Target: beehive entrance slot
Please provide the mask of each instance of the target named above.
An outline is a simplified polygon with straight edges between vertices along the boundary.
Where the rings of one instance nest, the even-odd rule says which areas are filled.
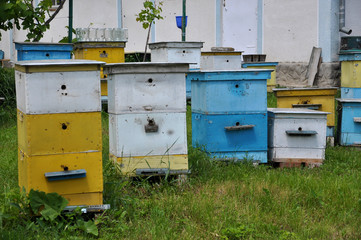
[[[67,125],[64,123],[62,123],[62,129],[65,130],[67,129]]]
[[[147,133],[158,132],[158,126],[155,122],[153,118],[151,119],[149,118],[147,119],[148,123],[149,124],[145,125],[145,132]]]
[[[61,89],[64,90],[66,89],[66,85],[61,85]]]

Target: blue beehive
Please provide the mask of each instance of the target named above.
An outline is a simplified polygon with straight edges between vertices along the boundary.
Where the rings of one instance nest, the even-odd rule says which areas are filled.
[[[256,161],[263,163],[267,162],[267,80],[270,76],[272,70],[248,69],[236,71],[206,71],[192,72],[188,73],[188,77],[192,82],[192,144],[196,147],[204,147],[207,152],[212,156],[217,158],[239,160],[246,159]]]
[[[341,92],[341,98],[343,99],[360,98],[361,98],[361,88],[354,88],[342,87],[340,88]]]
[[[17,61],[35,60],[39,60],[60,59],[71,59],[71,53],[73,49],[73,44],[63,43],[43,43],[23,42],[16,42],[15,47],[17,51]]]
[[[336,99],[339,103],[338,116],[337,140],[340,145],[357,146],[361,146],[361,99]]]

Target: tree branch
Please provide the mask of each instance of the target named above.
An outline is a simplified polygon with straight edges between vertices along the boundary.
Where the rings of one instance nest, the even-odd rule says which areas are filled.
[[[56,10],[45,23],[45,24],[47,27],[50,23],[56,16],[63,7],[63,6],[66,1],[67,0],[62,0],[60,4]]]

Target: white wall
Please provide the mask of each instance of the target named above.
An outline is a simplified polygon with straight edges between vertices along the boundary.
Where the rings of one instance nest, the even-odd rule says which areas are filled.
[[[210,50],[210,48],[215,46],[215,28],[216,24],[215,19],[215,0],[203,0],[191,1],[187,0],[186,10],[188,18],[188,24],[186,30],[186,41],[198,41],[205,42],[204,45],[203,50]],[[156,22],[155,27],[155,31],[156,36],[154,38],[156,42],[167,41],[181,41],[181,29],[177,28],[175,17],[182,15],[182,0],[165,0],[162,7],[163,11],[161,15],[165,18]],[[147,31],[142,28],[141,23],[136,22],[135,14],[139,13],[143,7],[142,4],[143,0],[133,0],[131,1],[123,0],[123,27],[128,28],[129,34],[129,41],[127,44],[126,51],[143,51],[145,44]]]
[[[352,34],[349,36],[361,36],[361,1],[359,0],[346,0],[345,3],[345,8],[346,12],[345,17],[345,27],[352,29]],[[342,34],[342,36],[346,36],[348,35]]]
[[[292,62],[305,62],[309,61],[310,56],[313,46],[317,46],[318,32],[317,25],[318,27],[318,0],[264,0],[264,37],[263,41],[264,47],[264,52],[267,56],[267,61]]]
[[[322,45],[334,50],[329,50],[333,55],[327,58],[334,59],[335,51],[335,42],[328,42],[321,38],[322,30],[317,28],[324,25],[318,23],[325,20],[318,17],[320,13],[319,2],[332,0],[263,0],[263,13],[259,12],[255,7],[257,2],[262,2],[262,0],[187,0],[188,26],[186,30],[187,36],[187,41],[205,41],[202,51],[207,51],[215,45],[218,37],[218,44],[227,47],[233,47],[237,50],[247,50],[247,46],[255,45],[251,42],[258,39],[258,49],[263,49],[263,53],[267,54],[267,61],[292,62],[308,62],[313,46]],[[81,27],[118,27],[118,9],[117,0],[75,0],[74,5],[74,15],[73,24],[74,28]],[[129,34],[129,39],[125,51],[143,51],[147,33],[135,19],[135,15],[142,9],[143,0],[122,0],[122,17],[123,27],[128,28]],[[182,14],[182,0],[163,0],[163,20],[157,21],[151,39],[158,41],[181,41],[181,30],[176,27],[175,16]],[[68,1],[57,17],[53,21],[50,28],[45,34],[41,42],[57,42],[67,35],[68,15]],[[352,35],[361,35],[361,0],[346,0],[346,26],[353,29]],[[3,32],[0,48],[5,51],[5,57],[10,59],[10,31]],[[263,17],[263,34],[254,35],[260,25],[254,26],[254,21],[259,18],[262,13]],[[14,41],[25,41],[27,32],[14,30]],[[335,8],[330,17],[333,27],[338,17]],[[338,38],[339,34],[333,29],[328,38]],[[224,13],[228,11],[230,17],[215,14],[217,10]],[[254,20],[245,19],[246,15]],[[217,21],[221,26],[216,29]],[[259,39],[260,35],[264,39]]]

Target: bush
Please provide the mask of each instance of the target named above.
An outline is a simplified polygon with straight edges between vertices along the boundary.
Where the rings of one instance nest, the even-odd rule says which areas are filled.
[[[0,68],[0,98],[4,98],[5,99],[0,101],[0,125],[2,125],[2,123],[6,122],[15,117],[16,113],[16,101],[15,80],[15,73],[14,69],[10,68]]]

